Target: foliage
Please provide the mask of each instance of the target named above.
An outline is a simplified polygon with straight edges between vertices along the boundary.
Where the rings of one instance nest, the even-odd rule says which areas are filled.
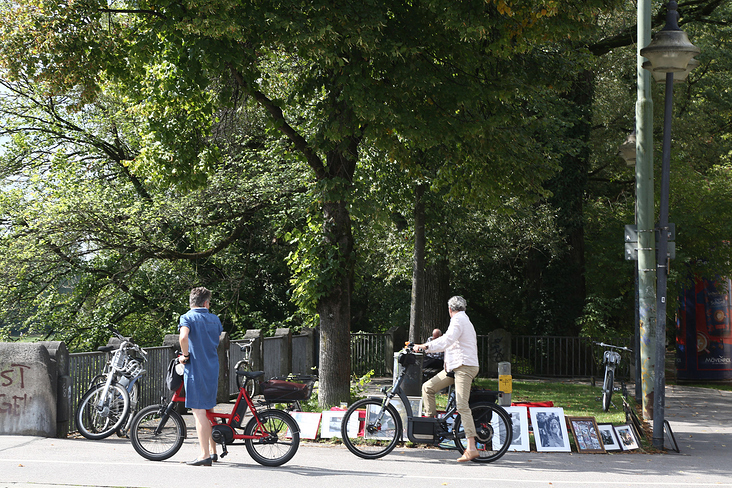
[[[107,342],[109,324],[134,336],[139,343],[157,345],[165,333],[175,333],[178,315],[187,309],[185,298],[190,287],[202,283],[214,291],[213,310],[221,316],[227,330],[236,337],[248,328],[271,329],[288,320],[294,311],[287,300],[287,271],[283,262],[287,249],[276,237],[293,224],[303,186],[301,176],[273,142],[253,133],[243,138],[230,133],[220,147],[237,151],[222,160],[218,171],[207,178],[207,185],[195,189],[166,187],[141,178],[126,164],[139,150],[139,131],[145,123],[130,115],[121,99],[102,99],[78,113],[64,97],[43,97],[43,86],[30,83],[6,83],[7,92],[0,105],[7,133],[14,137],[2,157],[2,170],[7,182],[0,196],[0,212],[3,216],[2,238],[2,281],[9,287],[3,297],[1,323],[11,326],[20,322],[28,328],[67,340],[71,349],[86,350]]]

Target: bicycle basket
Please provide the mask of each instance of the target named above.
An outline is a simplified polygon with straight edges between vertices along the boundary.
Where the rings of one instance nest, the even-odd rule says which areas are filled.
[[[263,394],[267,402],[276,403],[282,403],[290,401],[299,401],[309,399],[312,393],[312,384],[308,384],[296,383],[288,381],[275,379],[271,379],[261,384]]]
[[[416,358],[414,354],[410,353],[407,352],[400,355],[399,359],[399,363],[403,366],[405,367],[416,364]]]
[[[125,375],[131,377],[135,377],[139,375],[143,372],[143,366],[140,361],[135,359],[129,358],[124,367],[123,371]]]

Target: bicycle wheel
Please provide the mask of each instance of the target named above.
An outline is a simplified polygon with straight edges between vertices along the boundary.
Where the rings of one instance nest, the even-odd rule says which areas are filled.
[[[166,460],[178,452],[186,437],[186,426],[181,416],[172,409],[169,414],[165,414],[165,407],[161,405],[152,405],[143,409],[135,415],[130,424],[130,439],[135,450],[146,459],[154,461]]]
[[[352,404],[345,414],[341,424],[341,433],[343,442],[352,453],[364,459],[376,459],[384,456],[393,450],[399,440],[402,429],[401,417],[394,407],[390,404],[382,410],[382,401],[378,399],[363,399]],[[363,428],[359,427],[363,424]]]
[[[128,392],[130,396],[130,406],[129,413],[126,417],[125,421],[116,431],[117,437],[127,437],[132,418],[137,412],[137,407],[139,403],[140,397],[140,382],[138,381],[133,384],[132,389]]]
[[[478,403],[470,406],[476,430],[476,443],[480,456],[472,461],[479,462],[491,462],[497,460],[505,454],[510,446],[513,437],[512,420],[505,410],[496,404],[488,403]],[[466,438],[460,414],[455,421],[453,430],[456,434],[456,447],[462,454],[465,450],[462,440]]]
[[[117,430],[124,422],[129,412],[130,404],[130,398],[126,389],[117,383],[112,383],[104,396],[105,384],[97,385],[88,391],[81,399],[76,414],[76,422],[80,433],[85,437],[92,440],[104,439]]]
[[[611,399],[613,390],[614,376],[614,372],[611,370],[606,370],[606,372],[603,386],[602,401],[602,405],[603,411],[607,412],[611,403]]]
[[[679,453],[680,451],[679,447],[677,443],[668,420],[664,420],[664,447],[669,450],[673,450],[675,452]]]
[[[251,398],[253,398],[256,392],[256,384],[255,380],[251,379],[248,382],[246,377],[242,375],[236,374],[236,380],[237,388],[240,389],[244,386],[246,380],[246,391]],[[250,363],[241,361],[236,365],[235,371],[246,371],[250,373],[251,369]]]
[[[259,439],[245,439],[246,448],[252,458],[261,465],[268,466],[279,466],[289,461],[295,454],[299,446],[299,427],[295,420],[288,414],[280,410],[269,409],[257,414],[261,423],[261,428],[256,418],[252,417],[245,428],[245,435],[264,435]]]

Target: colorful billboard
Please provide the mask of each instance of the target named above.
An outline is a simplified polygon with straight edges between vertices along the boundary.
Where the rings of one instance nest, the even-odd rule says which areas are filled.
[[[704,279],[696,281],[693,288],[683,290],[680,300],[676,326],[676,360],[677,378],[681,380],[725,380],[732,379],[732,330],[730,318],[730,309],[732,294],[731,279],[719,279],[712,281]]]

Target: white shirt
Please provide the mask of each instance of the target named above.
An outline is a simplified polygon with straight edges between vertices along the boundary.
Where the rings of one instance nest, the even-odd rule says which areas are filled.
[[[449,372],[462,365],[471,366],[479,366],[477,350],[477,338],[475,330],[468,316],[463,310],[454,314],[451,319],[447,332],[442,336],[429,342],[427,352],[431,353],[435,352],[444,351],[445,355],[444,359],[445,369]]]

